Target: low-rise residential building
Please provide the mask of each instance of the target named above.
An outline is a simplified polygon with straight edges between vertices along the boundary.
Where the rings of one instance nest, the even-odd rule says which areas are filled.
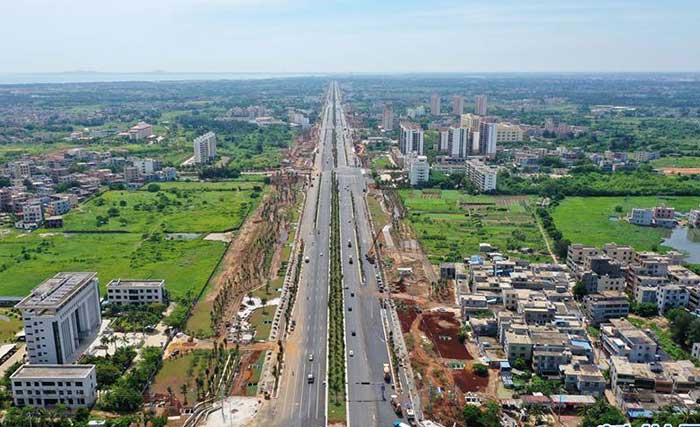
[[[468,160],[465,162],[466,166],[466,173],[469,179],[477,188],[481,192],[488,192],[496,190],[498,169],[496,167],[488,166],[477,160]]]
[[[596,365],[588,363],[574,362],[574,363],[562,365],[560,369],[561,374],[564,379],[564,386],[567,391],[598,397],[602,396],[605,390],[606,384],[605,378],[598,367]]]
[[[95,402],[97,394],[96,373],[95,365],[84,365],[24,364],[10,376],[10,380],[14,405],[20,407],[26,406],[51,408],[60,405],[73,409],[84,407],[91,407]]]
[[[678,307],[687,307],[689,299],[689,294],[685,286],[675,285],[670,284],[661,287],[657,290],[656,297],[659,314],[663,315],[670,309]]]
[[[602,324],[600,329],[601,331],[600,339],[604,350],[611,356],[617,356],[626,357],[629,361],[634,363],[649,362],[656,360],[657,348],[656,342],[645,332],[633,325],[625,319],[611,319],[606,323]]]
[[[519,359],[521,359],[527,362],[532,361],[532,351],[533,343],[529,336],[525,333],[517,333],[513,331],[506,331],[504,335],[503,347],[509,361],[513,362]]]
[[[164,284],[164,280],[144,280],[122,279],[114,279],[107,286],[107,297],[109,302],[113,304],[143,304],[162,303],[167,301],[167,296]]]
[[[567,251],[567,257],[566,259],[567,265],[571,271],[575,273],[580,270],[585,258],[588,257],[595,256],[599,254],[598,248],[577,243],[573,243],[568,246]]]
[[[153,135],[153,130],[152,125],[148,124],[144,122],[139,122],[138,124],[129,129],[128,133],[129,139],[139,141],[148,138]]]
[[[584,311],[593,325],[597,325],[610,319],[624,317],[629,314],[629,303],[624,293],[611,291],[607,291],[600,294],[588,295],[584,297],[583,304]]]
[[[618,245],[614,243],[608,243],[603,246],[603,253],[620,264],[622,265],[626,265],[633,261],[635,255],[635,251],[631,246],[625,245]]]

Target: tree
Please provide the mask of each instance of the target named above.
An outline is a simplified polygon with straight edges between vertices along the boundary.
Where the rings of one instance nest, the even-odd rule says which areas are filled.
[[[596,427],[604,424],[617,425],[626,423],[627,421],[621,411],[617,408],[608,404],[604,399],[599,399],[594,405],[583,409],[581,414],[583,418],[581,425],[583,427]]]
[[[157,193],[161,188],[158,184],[152,183],[147,186],[147,191],[153,193]]]
[[[575,286],[573,288],[573,293],[576,298],[576,299],[581,300],[584,296],[588,295],[588,290],[585,284],[581,282],[577,282]]]
[[[475,374],[479,376],[488,376],[488,370],[487,366],[479,363],[472,365],[472,369]]]
[[[641,303],[636,306],[636,314],[642,317],[652,317],[658,315],[658,308],[656,304],[647,302],[645,303]]]
[[[180,391],[183,396],[183,400],[185,401],[183,403],[186,407],[187,403],[187,397],[188,387],[187,383],[183,383],[180,387]]]

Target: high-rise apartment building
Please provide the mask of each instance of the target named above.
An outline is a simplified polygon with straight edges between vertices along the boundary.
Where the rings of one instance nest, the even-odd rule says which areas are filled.
[[[196,163],[200,164],[207,163],[216,157],[216,136],[212,131],[198,137],[193,142],[195,164]]]
[[[482,116],[488,115],[487,114],[487,96],[485,95],[477,95],[475,98],[475,114]]]
[[[393,107],[391,104],[385,104],[382,117],[382,127],[385,131],[389,131],[393,129],[394,118]]]
[[[421,156],[424,152],[423,144],[424,138],[424,133],[420,126],[411,122],[401,122],[400,127],[399,146],[401,153],[406,154],[414,152]]]
[[[421,155],[417,155],[414,153],[410,153],[407,160],[408,166],[409,182],[411,186],[415,186],[422,182],[427,182],[429,179],[429,175],[430,167],[426,156]]]
[[[450,127],[449,132],[449,156],[452,158],[466,158],[470,153],[470,131],[468,128],[460,127]]]
[[[461,96],[454,96],[452,99],[452,114],[455,115],[460,116],[463,114],[464,108],[464,98]]]
[[[438,146],[438,150],[442,152],[448,152],[449,150],[449,129],[439,129],[438,132],[438,139],[439,143]]]
[[[491,157],[495,157],[497,144],[498,123],[492,123],[482,122],[480,132],[480,153],[487,156]]]
[[[37,286],[32,293],[15,306],[21,311],[26,337],[26,349],[29,361],[33,364],[69,364],[75,361],[83,350],[96,336],[101,323],[101,316],[97,275],[93,272],[61,272]]]
[[[460,123],[461,127],[469,128],[473,131],[479,131],[481,121],[481,117],[474,114],[468,113],[466,114],[462,114],[460,118]]]
[[[441,99],[439,95],[434,93],[431,97],[430,103],[431,113],[434,117],[440,115],[441,109]]]

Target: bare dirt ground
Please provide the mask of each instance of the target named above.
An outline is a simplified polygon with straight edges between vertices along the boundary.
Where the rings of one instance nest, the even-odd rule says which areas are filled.
[[[667,167],[661,169],[662,172],[667,175],[677,175],[675,174],[685,175],[700,174],[700,168],[681,168]]]
[[[460,322],[453,313],[430,312],[423,314],[419,328],[432,342],[441,358],[459,360],[473,360],[472,356],[467,350],[464,344],[459,341],[458,334],[460,327]]]

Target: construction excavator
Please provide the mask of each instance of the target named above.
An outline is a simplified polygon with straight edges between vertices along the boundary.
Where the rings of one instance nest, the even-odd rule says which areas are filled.
[[[368,252],[365,256],[367,260],[370,264],[375,264],[376,248],[375,250],[380,233],[380,231],[378,231],[374,234],[373,238],[372,243]]]

